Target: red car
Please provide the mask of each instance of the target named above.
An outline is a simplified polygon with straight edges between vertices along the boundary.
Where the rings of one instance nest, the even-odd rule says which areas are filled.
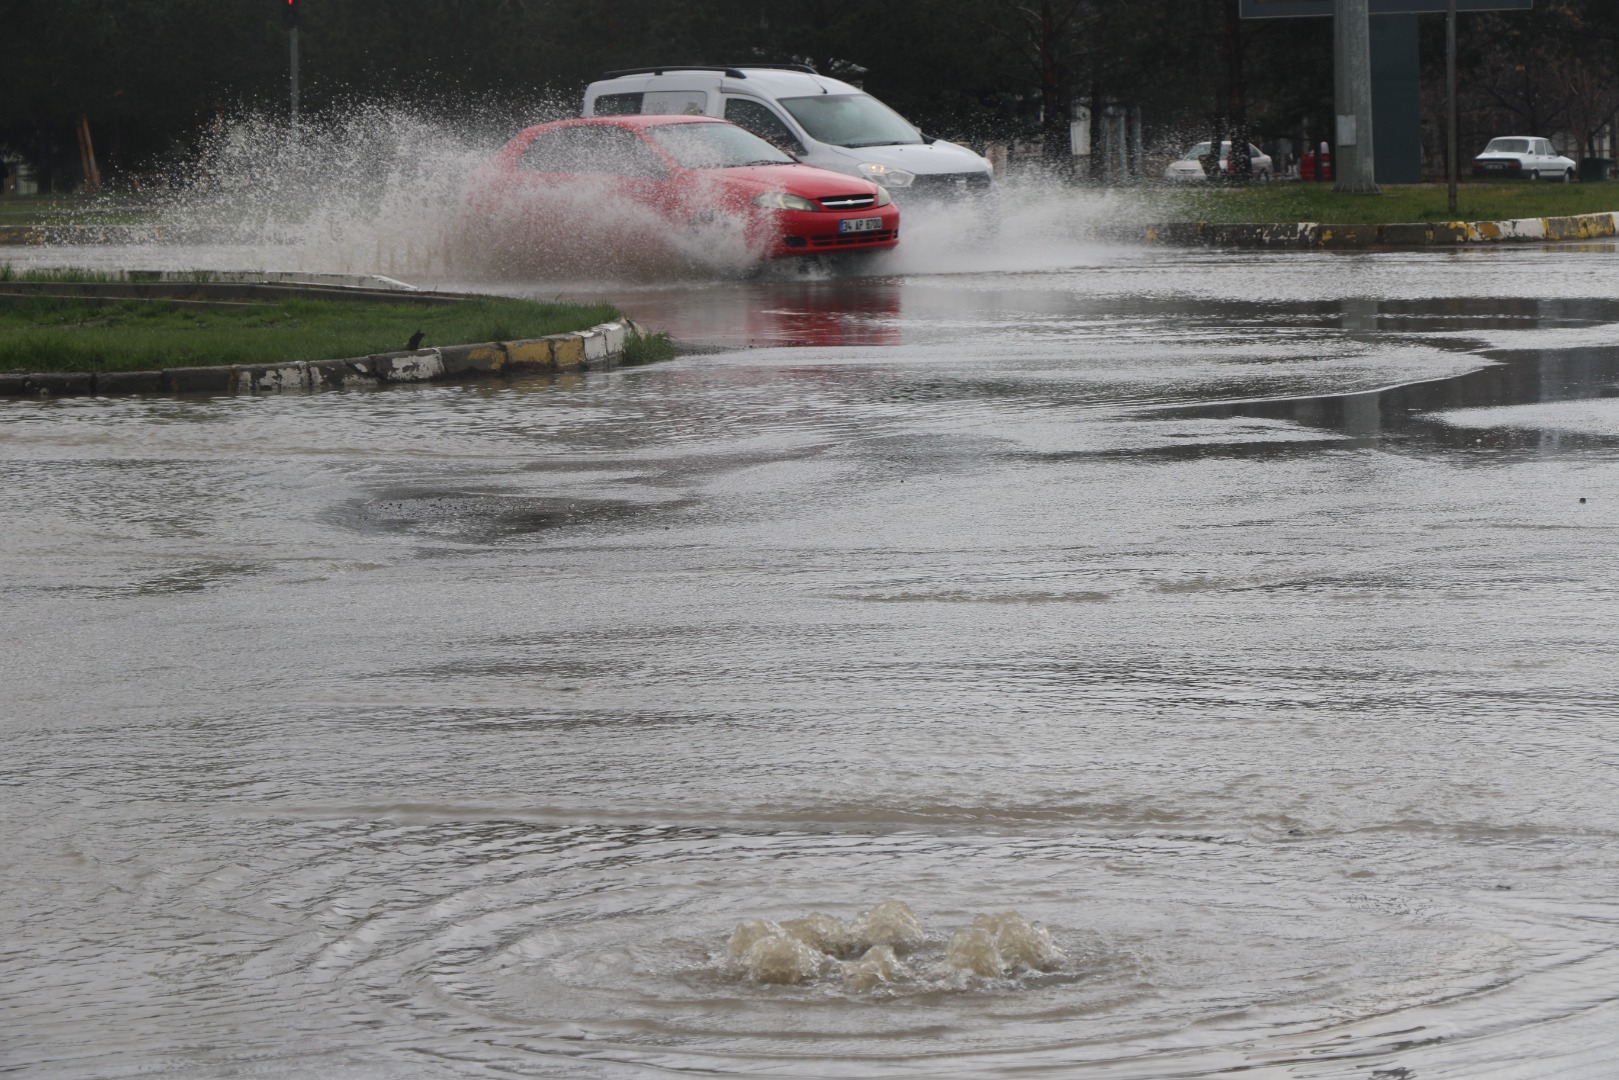
[[[898,243],[899,214],[886,189],[870,181],[800,164],[766,141],[729,122],[707,117],[658,115],[572,119],[526,128],[502,149],[481,178],[471,204],[477,218],[507,250],[589,249],[623,257],[658,246],[690,254],[698,247],[727,246],[747,259],[883,250]]]

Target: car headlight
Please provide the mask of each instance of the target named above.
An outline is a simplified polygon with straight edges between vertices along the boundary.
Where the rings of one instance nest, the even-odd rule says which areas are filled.
[[[863,163],[857,166],[861,173],[881,186],[893,188],[905,188],[911,186],[916,175],[905,170],[879,163]]]
[[[893,200],[891,195],[885,187],[879,185],[877,189],[875,207],[882,207],[891,205]]]
[[[801,196],[784,192],[765,192],[753,197],[752,202],[756,205],[772,209],[802,211],[817,211],[821,208],[810,200]]]

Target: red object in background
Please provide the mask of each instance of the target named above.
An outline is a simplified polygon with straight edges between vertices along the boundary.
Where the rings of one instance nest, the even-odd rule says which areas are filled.
[[[515,198],[518,214],[538,226],[579,227],[643,244],[651,239],[648,226],[660,219],[671,235],[729,220],[742,230],[751,250],[766,258],[878,250],[897,244],[900,215],[886,190],[873,182],[798,163],[763,140],[723,120],[698,116],[657,115],[575,119],[534,126],[518,134],[496,156],[473,203],[494,211]],[[703,140],[676,137],[688,125],[702,125],[724,144],[735,143],[735,154],[706,158]],[[681,146],[690,143],[692,152],[682,162]]]
[[[1317,170],[1317,179],[1324,181],[1331,181],[1333,178],[1333,162],[1331,153],[1321,154]]]
[[[1316,155],[1312,152],[1307,152],[1299,159],[1299,175],[1301,180],[1308,181],[1314,181],[1316,173]]]

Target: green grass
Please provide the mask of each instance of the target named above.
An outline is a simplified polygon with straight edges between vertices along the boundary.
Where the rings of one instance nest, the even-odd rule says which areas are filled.
[[[655,362],[670,359],[675,355],[676,350],[669,334],[662,331],[645,335],[630,334],[627,338],[623,358],[623,363],[630,366]]]
[[[108,272],[73,268],[17,269],[7,263],[0,263],[0,282],[91,283],[98,284],[121,280],[118,276]]]
[[[39,372],[74,370],[148,370],[174,367],[314,361],[401,350],[417,329],[424,331],[424,347],[529,338],[583,329],[619,317],[611,305],[571,305],[499,298],[481,298],[440,306],[297,299],[239,307],[195,307],[168,301],[131,301],[99,306],[68,298],[32,297],[20,303],[0,303],[0,370]]]
[[[130,193],[72,194],[55,193],[0,198],[0,226],[9,225],[130,224],[154,220],[152,198]]]
[[[1558,216],[1619,211],[1619,183],[1574,184],[1493,182],[1463,183],[1458,192],[1458,214],[1450,214],[1446,185],[1385,186],[1380,196],[1336,194],[1330,183],[1278,182],[1244,187],[1196,189],[1163,194],[1158,205],[1160,220],[1193,220],[1217,223],[1319,222],[1349,224],[1495,220]]]

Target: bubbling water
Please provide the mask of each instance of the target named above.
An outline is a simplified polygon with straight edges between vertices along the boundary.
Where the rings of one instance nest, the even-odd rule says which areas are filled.
[[[954,933],[941,951],[911,907],[900,900],[886,900],[848,922],[820,912],[778,923],[761,919],[747,920],[734,928],[726,952],[727,965],[734,974],[761,984],[799,984],[835,976],[848,993],[867,994],[882,988],[924,990],[968,986],[971,978],[1002,980],[1026,974],[1045,974],[1059,971],[1067,959],[1047,929],[1031,922],[1015,911],[975,916],[971,927]]]

